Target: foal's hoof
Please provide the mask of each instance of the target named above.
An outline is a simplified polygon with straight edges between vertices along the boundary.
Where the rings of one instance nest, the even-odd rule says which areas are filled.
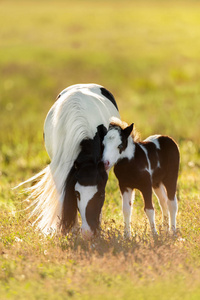
[[[158,231],[154,231],[153,233],[152,231],[152,236],[155,242],[156,241],[157,241],[159,236],[157,232]]]
[[[170,230],[170,235],[174,238],[178,238],[178,236],[179,230],[173,226],[172,226]]]
[[[172,238],[176,239],[177,237],[178,239],[178,232],[175,230],[171,230],[170,233]]]
[[[124,235],[124,239],[127,240],[131,239],[131,233],[129,232],[125,232]]]

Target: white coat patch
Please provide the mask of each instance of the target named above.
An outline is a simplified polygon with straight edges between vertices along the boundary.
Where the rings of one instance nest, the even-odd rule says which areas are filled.
[[[149,136],[146,140],[145,138],[144,142],[153,142],[158,150],[159,148],[160,150],[160,145],[158,139],[161,135],[151,135],[153,136]]]
[[[80,195],[80,199],[81,200],[77,199],[77,205],[81,216],[82,222],[82,224],[81,229],[85,231],[91,231],[91,229],[89,225],[88,224],[86,217],[86,209],[89,202],[97,192],[97,186],[83,186],[78,183],[76,183],[75,188],[75,192],[78,192]]]
[[[139,144],[139,145],[142,149],[144,152],[145,153],[148,164],[148,168],[145,169],[149,172],[149,173],[152,177],[153,171],[151,167],[151,165],[148,155],[148,151],[147,150],[143,145]]]

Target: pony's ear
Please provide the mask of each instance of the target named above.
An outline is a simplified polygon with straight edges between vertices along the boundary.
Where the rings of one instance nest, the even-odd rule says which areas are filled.
[[[127,127],[123,130],[123,135],[124,133],[125,138],[128,138],[132,131],[134,126],[134,123],[131,124],[131,125]]]
[[[99,135],[101,143],[103,141],[105,134],[106,136],[107,131],[106,127],[102,124],[97,127],[97,131]]]
[[[93,140],[93,156],[95,159],[95,161],[97,161],[101,160],[103,151],[103,142],[102,144],[105,134],[106,136],[107,131],[106,127],[102,124],[97,127],[97,132],[94,137]]]

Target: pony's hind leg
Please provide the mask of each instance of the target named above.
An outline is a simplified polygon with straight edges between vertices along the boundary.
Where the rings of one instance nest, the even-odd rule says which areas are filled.
[[[155,188],[153,189],[156,196],[159,202],[160,208],[161,206],[162,214],[162,225],[164,230],[168,231],[169,228],[168,223],[169,222],[168,219],[168,199],[167,195],[166,190],[163,184],[161,183],[158,188]]]
[[[132,208],[135,195],[135,194],[134,190],[130,189],[131,188],[126,188],[124,192],[122,193],[123,207],[124,225],[124,237],[126,238],[130,238],[131,236],[131,228],[130,224],[131,220]]]

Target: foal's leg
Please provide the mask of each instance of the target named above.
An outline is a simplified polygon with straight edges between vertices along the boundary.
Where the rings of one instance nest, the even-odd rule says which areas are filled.
[[[146,182],[146,183],[141,190],[144,199],[145,207],[144,209],[146,214],[149,221],[150,227],[153,234],[153,235],[157,235],[157,233],[155,225],[155,213],[152,202],[152,188],[150,183]]]
[[[163,183],[166,188],[168,199],[167,203],[169,212],[170,222],[170,228],[175,234],[176,228],[176,217],[178,209],[178,205],[176,196],[177,184],[178,175],[179,163],[179,152],[177,148],[174,148],[170,150],[172,151],[171,155],[171,161],[168,166],[166,177],[163,179]]]
[[[155,212],[153,208],[149,209],[147,209],[146,207],[145,212],[149,221],[150,227],[153,234],[153,235],[157,235],[157,232],[155,226]]]
[[[177,178],[175,178],[176,174],[174,176],[169,177],[169,176],[165,179],[164,186],[165,184],[168,199],[167,202],[168,209],[170,222],[169,221],[170,230],[175,233],[176,229],[176,217],[178,209],[178,204],[176,196],[176,188]]]
[[[169,211],[170,221],[170,227],[171,231],[175,233],[176,229],[176,217],[178,209],[178,205],[176,195],[175,196],[173,200],[168,199],[168,203],[167,201]]]
[[[130,238],[131,236],[131,229],[130,224],[131,220],[132,208],[135,195],[135,191],[130,188],[126,188],[124,192],[122,194],[123,203],[123,207],[124,225],[124,237],[126,238]]]
[[[158,188],[154,188],[154,192],[158,199],[162,212],[162,223],[163,227],[167,232],[168,228],[168,199],[167,195],[166,190],[162,182]]]

